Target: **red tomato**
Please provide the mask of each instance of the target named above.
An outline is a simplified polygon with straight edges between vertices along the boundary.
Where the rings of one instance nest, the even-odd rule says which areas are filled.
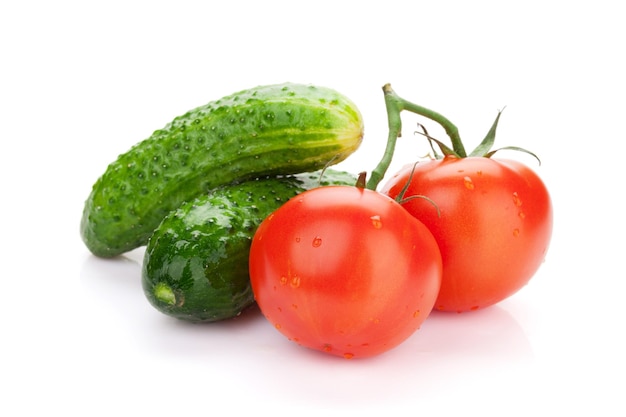
[[[416,195],[428,197],[432,203],[422,198],[414,198],[401,204],[428,227],[439,244],[443,262],[442,284],[435,308],[439,310],[460,312],[474,310],[494,304],[515,293],[529,281],[544,260],[552,233],[552,208],[550,196],[543,182],[532,170],[519,162],[478,157],[459,158],[448,157],[417,164],[411,178],[412,165],[405,167],[385,184],[381,191],[395,199],[411,177],[404,199]],[[440,217],[434,204],[440,209]]]
[[[426,227],[390,198],[375,191],[345,186],[328,186],[307,191],[291,199],[260,225],[253,239],[250,255],[250,278],[256,300],[265,317],[288,339],[303,346],[347,358],[374,356],[395,347],[417,330],[432,310],[439,289],[441,277],[441,256],[435,240]]]

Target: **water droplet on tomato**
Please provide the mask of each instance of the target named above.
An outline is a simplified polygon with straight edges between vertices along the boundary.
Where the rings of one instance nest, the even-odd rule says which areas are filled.
[[[347,352],[343,354],[343,357],[346,359],[351,359],[355,356],[353,355],[355,354]]]
[[[516,229],[513,230],[513,235],[514,237],[518,237],[520,233],[520,230],[516,228]]]
[[[286,285],[288,280],[287,277],[283,276],[281,276],[280,281],[280,282],[282,285]]]
[[[520,211],[518,214],[519,218],[521,219],[525,219],[525,213]]]
[[[312,246],[315,247],[320,247],[322,243],[322,239],[319,237],[315,237],[312,242]]]
[[[513,201],[515,205],[515,206],[519,207],[522,205],[522,201],[517,192],[514,192],[513,195]]]
[[[273,326],[277,329],[280,330],[282,326],[278,323],[277,323]]]
[[[301,282],[300,277],[296,276],[295,276],[291,279],[290,283],[291,287],[296,288],[298,288],[299,287]]]
[[[296,243],[298,243],[302,240],[301,239],[300,237],[296,237],[295,239]]]
[[[416,310],[415,312],[414,310],[413,316],[414,318],[418,318],[420,315],[420,310]]]
[[[474,189],[474,185],[472,180],[469,176],[465,176],[464,179],[464,183],[465,187],[469,190],[473,190]]]
[[[375,216],[371,216],[370,218],[374,227],[374,228],[379,229],[382,227],[382,223],[381,219],[379,215],[373,215]]]

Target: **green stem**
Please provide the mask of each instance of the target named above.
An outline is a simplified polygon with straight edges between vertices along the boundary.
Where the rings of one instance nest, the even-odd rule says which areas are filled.
[[[399,96],[392,89],[390,84],[383,85],[383,92],[385,95],[385,105],[387,108],[387,119],[389,126],[389,135],[387,138],[387,146],[382,158],[371,174],[366,187],[371,190],[376,190],[376,188],[387,172],[391,163],[396,146],[396,141],[402,133],[402,120],[399,114],[404,110],[406,110],[431,120],[441,125],[450,139],[455,154],[464,159],[467,155],[459,134],[459,129],[449,120],[445,116],[426,108],[406,100]]]
[[[399,100],[402,104],[402,109],[409,111],[427,118],[434,121],[443,127],[446,133],[449,137],[453,146],[453,149],[459,157],[466,157],[467,155],[459,134],[458,128],[444,116],[438,113],[398,97]]]
[[[366,188],[371,190],[375,190],[380,182],[383,178],[392,160],[395,148],[397,138],[401,135],[402,122],[400,116],[402,108],[399,98],[392,90],[390,84],[386,84],[383,89],[388,118],[389,133],[386,148],[383,157],[371,174]]]
[[[385,175],[391,163],[395,149],[397,138],[401,136],[402,123],[400,114],[404,109],[432,120],[442,126],[452,142],[454,152],[460,157],[466,157],[466,153],[458,131],[458,128],[444,116],[438,113],[408,101],[398,96],[392,88],[390,84],[384,84],[383,89],[388,118],[389,133],[386,148],[383,157],[371,174],[366,187],[371,190],[376,190],[378,185]]]

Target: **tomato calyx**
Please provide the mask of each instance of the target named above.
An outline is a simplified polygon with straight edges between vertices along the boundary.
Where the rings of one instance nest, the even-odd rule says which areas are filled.
[[[455,124],[441,114],[402,98],[392,88],[389,82],[382,87],[384,95],[387,114],[389,131],[385,150],[379,163],[372,171],[368,180],[366,172],[361,172],[355,185],[358,188],[376,191],[377,187],[384,177],[393,159],[397,138],[401,137],[402,131],[402,125],[401,112],[407,111],[427,118],[439,124],[444,130],[450,139],[451,147],[447,145],[442,141],[430,135],[423,124],[418,123],[418,127],[421,131],[414,132],[425,136],[428,140],[435,159],[478,157],[490,158],[497,152],[504,150],[512,150],[526,153],[534,157],[541,166],[541,161],[536,154],[526,149],[515,146],[507,146],[493,149],[497,128],[503,109],[498,111],[495,119],[485,137],[473,151],[468,154]],[[434,202],[425,197],[420,195],[404,198],[406,188],[395,200],[401,204],[411,199],[418,198],[424,198],[436,207],[439,215],[439,209]]]
[[[407,202],[418,198],[423,199],[427,201],[434,206],[437,212],[437,217],[441,218],[441,214],[439,206],[431,199],[424,195],[414,195],[407,197],[404,197],[411,183],[416,167],[419,161],[413,164],[408,180],[406,182],[395,199],[395,201],[401,205],[405,204]]]
[[[446,156],[461,158],[472,157],[481,157],[490,158],[497,152],[504,150],[512,150],[526,153],[534,157],[541,164],[539,157],[531,151],[515,146],[509,146],[493,149],[498,123],[503,110],[499,110],[495,119],[485,137],[475,149],[468,154],[462,141],[457,127],[451,121],[441,114],[406,100],[395,93],[390,84],[384,84],[383,89],[388,116],[389,136],[385,155],[374,171],[368,183],[368,188],[374,189],[385,174],[395,147],[395,139],[401,136],[402,123],[400,113],[406,111],[425,117],[439,124],[444,130],[450,139],[451,147],[447,145],[442,141],[431,136],[422,124],[418,124],[419,129],[416,133],[424,136],[428,139],[435,158],[440,159]],[[436,150],[435,145],[441,153]]]

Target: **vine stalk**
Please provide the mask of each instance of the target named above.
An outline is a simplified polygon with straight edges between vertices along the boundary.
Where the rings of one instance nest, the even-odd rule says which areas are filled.
[[[450,138],[453,146],[453,150],[459,157],[466,157],[466,152],[460,138],[458,130],[455,125],[442,115],[426,108],[410,102],[398,96],[388,83],[383,86],[383,90],[388,118],[389,133],[386,148],[382,158],[371,174],[365,188],[375,190],[385,175],[391,163],[395,149],[397,138],[401,136],[402,125],[401,112],[405,110],[423,116],[436,122],[442,126],[447,134]]]

